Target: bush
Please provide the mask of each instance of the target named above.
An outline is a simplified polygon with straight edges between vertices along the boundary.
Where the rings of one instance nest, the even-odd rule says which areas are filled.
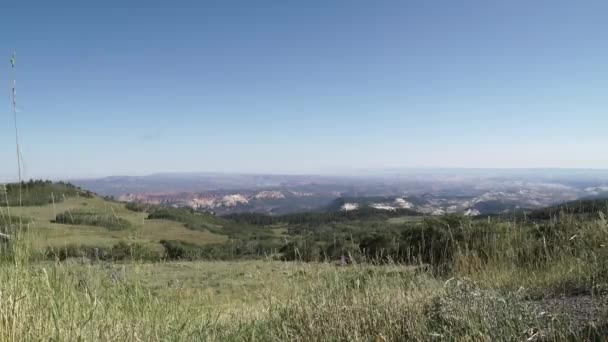
[[[224,222],[223,220],[212,215],[213,214],[198,212],[191,209],[181,208],[161,207],[157,207],[149,214],[148,219],[165,219],[179,222],[184,224],[188,228],[194,230],[218,230]]]
[[[203,250],[201,246],[186,242],[175,240],[161,240],[160,243],[165,249],[165,258],[172,260],[182,260],[180,259],[192,260],[200,258],[203,254]]]
[[[264,257],[273,254],[277,251],[279,246],[275,243],[269,242],[263,240],[259,241],[231,240],[229,242],[218,244],[198,245],[183,241],[177,240],[161,240],[160,243],[165,249],[165,253],[164,257],[169,260],[195,260],[199,259],[214,260],[254,259]]]
[[[75,210],[73,211],[67,211],[56,216],[55,223],[79,225],[83,225],[98,226],[106,228],[110,230],[122,230],[131,228],[131,223],[125,219],[118,217],[114,214],[93,212],[81,210]]]
[[[138,202],[129,202],[125,204],[125,208],[132,211],[137,212],[145,212],[153,210],[154,206],[149,204]]]
[[[279,251],[281,254],[281,259],[285,261],[319,261],[324,260],[324,256],[320,246],[313,241],[306,239],[298,239],[298,240],[285,244]]]
[[[140,243],[129,243],[121,241],[111,247],[88,246],[84,245],[70,244],[64,247],[55,247],[47,248],[43,254],[46,258],[55,259],[63,261],[69,258],[86,258],[92,260],[114,261],[131,260],[146,260],[159,261],[162,256],[159,252],[151,249]]]

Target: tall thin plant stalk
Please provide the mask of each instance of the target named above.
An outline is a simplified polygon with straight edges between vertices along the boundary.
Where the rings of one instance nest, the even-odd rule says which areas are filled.
[[[15,135],[16,153],[18,172],[18,181],[21,185],[22,179],[21,154],[19,140],[19,134],[17,117],[16,96],[16,85],[15,70],[16,56],[16,52],[13,52],[10,60],[11,68],[11,90],[10,94],[11,100],[11,104],[13,115],[14,127]],[[20,196],[20,203],[21,201],[21,194]]]

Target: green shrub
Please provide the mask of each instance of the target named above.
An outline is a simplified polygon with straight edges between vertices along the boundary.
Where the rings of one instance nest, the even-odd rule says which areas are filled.
[[[185,208],[157,207],[150,212],[148,219],[163,219],[170,220],[182,223],[188,228],[194,230],[209,230],[216,231],[225,223],[223,219],[218,218],[213,215],[208,213],[198,212],[194,210]]]
[[[140,243],[129,243],[121,241],[111,247],[81,245],[75,244],[70,244],[63,247],[56,247],[48,248],[41,254],[46,258],[50,259],[65,260],[69,258],[86,258],[92,260],[117,261],[128,260],[143,260],[158,261],[163,257],[159,252],[148,247]]]
[[[161,240],[160,243],[165,249],[165,253],[164,257],[169,260],[195,260],[199,259],[210,260],[222,260],[253,259],[260,258],[275,254],[280,246],[275,243],[262,240],[260,241],[231,240],[225,243],[201,245],[198,245],[183,241],[177,240]]]
[[[146,212],[150,211],[154,209],[154,206],[149,204],[137,202],[129,202],[125,204],[125,208],[132,211],[137,212]]]
[[[64,224],[83,225],[98,226],[106,228],[110,230],[122,230],[131,228],[131,223],[125,219],[118,217],[112,213],[103,213],[81,210],[72,210],[61,213],[56,216],[55,222],[58,223]]]
[[[172,260],[181,260],[179,259],[190,260],[197,259],[201,257],[203,253],[203,248],[198,245],[182,241],[174,240],[161,240],[160,243],[165,249],[165,258]]]

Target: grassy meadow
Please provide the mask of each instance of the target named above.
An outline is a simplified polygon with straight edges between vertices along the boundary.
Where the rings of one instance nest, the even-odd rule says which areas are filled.
[[[0,261],[0,341],[426,341],[523,341],[602,340],[608,333],[608,223],[602,210],[551,215],[548,220],[530,222],[512,219],[475,220],[463,218],[398,218],[372,214],[351,219],[332,216],[293,216],[281,219],[255,217],[215,218],[187,211],[126,208],[125,204],[73,193],[59,201],[42,201],[29,206],[2,206],[0,231],[11,235],[10,241],[3,243]],[[70,246],[108,247],[113,254],[124,245],[130,248],[119,258],[97,258],[90,254],[44,255],[39,251]],[[157,257],[150,258],[134,253],[133,245],[157,252]],[[225,247],[233,254],[206,254],[207,246]],[[85,212],[87,219],[57,220],[58,215],[68,216]],[[275,253],[246,254],[268,245]],[[348,263],[342,264],[335,255],[348,254]],[[130,222],[117,230],[114,222]],[[273,247],[280,242],[284,246],[278,250]],[[337,241],[344,236],[350,236],[348,241]],[[255,243],[251,249],[241,243]],[[174,244],[161,243],[169,238]],[[299,260],[285,257],[294,254]]]
[[[122,203],[110,202],[98,197],[90,198],[70,197],[59,203],[34,206],[14,207],[10,209],[13,216],[28,218],[32,222],[28,225],[32,235],[34,248],[39,249],[47,247],[63,247],[70,244],[81,244],[95,246],[105,246],[109,247],[121,241],[137,242],[154,247],[158,246],[158,241],[165,239],[177,239],[189,241],[200,244],[223,242],[227,237],[205,231],[199,231],[188,229],[181,223],[167,220],[146,220],[147,213],[128,210]],[[86,212],[86,211],[98,213],[105,216],[115,216],[130,223],[125,229],[111,230],[101,226],[83,224],[61,223],[55,222],[57,215],[63,214],[69,218],[71,213]]]

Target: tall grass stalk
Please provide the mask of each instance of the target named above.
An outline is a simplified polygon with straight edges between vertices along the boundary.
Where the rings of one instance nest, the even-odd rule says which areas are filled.
[[[15,74],[16,52],[13,53],[10,59],[10,72],[11,76],[10,93],[11,106],[13,118],[15,137],[15,142],[16,154],[19,194],[19,202],[18,204],[21,208],[22,204],[22,158],[19,137],[19,132],[17,119],[16,80]],[[7,212],[9,213],[9,226],[12,227],[12,218],[10,215],[10,204],[8,198],[8,192],[5,187],[5,196]],[[21,216],[18,216],[20,226],[22,223]],[[6,238],[10,238],[10,235],[3,237]]]
[[[13,52],[10,60],[11,68],[11,85],[10,89],[11,107],[13,115],[13,119],[15,136],[16,158],[17,162],[18,182],[21,183],[23,179],[22,178],[22,158],[19,139],[19,133],[17,116],[16,81],[15,72],[16,56],[16,52]]]

